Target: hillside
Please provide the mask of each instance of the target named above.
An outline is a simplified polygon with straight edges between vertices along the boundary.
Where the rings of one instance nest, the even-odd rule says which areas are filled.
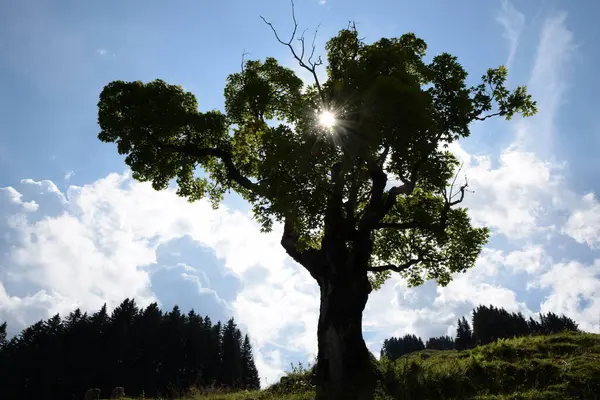
[[[470,350],[460,351],[426,351],[414,353],[401,358],[393,363],[382,362],[381,367],[384,374],[383,388],[390,398],[415,399],[476,399],[480,400],[505,399],[598,399],[600,392],[600,335],[581,333],[566,333],[549,336],[525,337],[514,339],[506,339]]]
[[[600,335],[584,333],[567,333],[554,335],[501,340],[495,343],[463,351],[441,351],[427,350],[406,355],[393,362],[381,361],[382,379],[378,395],[379,400],[399,399],[414,400],[464,399],[479,400],[524,399],[564,400],[575,399],[600,399]],[[203,396],[197,398],[216,400],[303,400],[312,398],[307,371],[288,374],[284,384],[278,383],[263,391]]]

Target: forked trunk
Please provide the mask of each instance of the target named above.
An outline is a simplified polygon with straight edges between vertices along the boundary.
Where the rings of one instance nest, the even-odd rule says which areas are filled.
[[[321,294],[320,313],[318,328],[318,353],[316,377],[317,389],[317,400],[334,400],[338,399],[355,400],[372,400],[376,382],[375,367],[370,353],[367,348],[362,336],[362,314],[366,304],[370,290],[370,286],[365,271],[361,274],[335,274],[319,281]]]

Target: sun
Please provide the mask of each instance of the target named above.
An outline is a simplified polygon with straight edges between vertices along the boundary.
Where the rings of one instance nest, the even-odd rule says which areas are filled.
[[[335,126],[337,121],[335,115],[331,112],[326,110],[321,112],[320,112],[318,117],[319,121],[319,124],[324,127],[330,129],[334,127],[332,126]]]

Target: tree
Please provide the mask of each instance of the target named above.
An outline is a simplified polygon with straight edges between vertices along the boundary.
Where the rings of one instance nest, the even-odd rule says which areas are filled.
[[[0,351],[6,346],[8,342],[7,339],[7,322],[2,322],[4,323],[0,324]]]
[[[488,70],[476,86],[467,86],[467,73],[452,54],[442,53],[425,62],[426,43],[411,33],[366,44],[352,25],[327,42],[327,80],[321,83],[315,70],[323,62],[305,47],[304,36],[296,37],[297,23],[289,42],[275,36],[292,51],[301,66],[312,73],[315,83],[306,87],[293,71],[280,65],[275,58],[243,61],[242,71],[229,76],[225,88],[225,110],[200,112],[194,94],[158,79],[148,83],[113,81],[103,88],[98,104],[99,140],[116,143],[135,179],[150,182],[155,190],[165,189],[173,179],[177,184],[177,194],[193,201],[208,197],[216,208],[226,192],[233,190],[252,205],[254,216],[266,232],[282,222],[281,244],[290,257],[306,269],[319,284],[321,304],[318,326],[317,398],[371,398],[376,382],[375,368],[362,336],[362,314],[370,292],[378,287],[394,272],[403,275],[413,287],[431,278],[444,286],[452,280],[452,274],[471,268],[488,237],[488,229],[473,227],[465,209],[460,206],[469,185],[455,183],[460,164],[446,146],[470,134],[470,123],[498,116],[508,119],[516,114],[533,115],[537,108],[523,86],[511,91],[506,88],[507,70],[503,67]],[[194,173],[199,167],[206,172],[202,177]],[[300,48],[293,46],[299,38]]]
[[[455,349],[455,341],[452,337],[448,336],[441,336],[439,337],[433,337],[427,340],[425,347],[426,349],[441,350],[451,350]]]
[[[260,378],[255,364],[250,341],[249,337],[247,334],[244,336],[244,340],[242,348],[242,374],[243,388],[247,390],[255,390],[260,389]]]
[[[422,339],[413,334],[407,334],[402,337],[398,338],[393,337],[385,340],[384,341],[381,351],[381,357],[385,357],[393,361],[406,354],[426,349]]]
[[[471,348],[474,344],[473,340],[473,336],[471,328],[468,322],[464,316],[462,319],[459,319],[455,341],[455,348],[458,350],[463,350]]]
[[[243,367],[242,350],[242,337],[233,318],[231,318],[225,325],[223,328],[221,346],[222,369],[221,372],[221,381],[229,387],[234,387],[239,388],[242,384],[242,371]]]

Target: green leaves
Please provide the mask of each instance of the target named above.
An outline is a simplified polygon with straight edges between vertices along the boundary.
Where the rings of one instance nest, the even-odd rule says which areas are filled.
[[[119,154],[126,154],[125,162],[132,170],[134,178],[141,181],[150,181],[155,190],[166,189],[171,179],[176,178],[179,188],[179,194],[194,200],[209,194],[213,200],[218,201],[225,189],[230,186],[226,178],[217,176],[221,165],[212,158],[196,154],[185,149],[214,148],[227,148],[230,142],[227,133],[225,116],[217,111],[199,113],[194,95],[184,91],[180,86],[170,85],[161,80],[156,80],[149,83],[115,81],[106,86],[100,95],[98,121],[101,128],[98,138],[105,142],[116,142]],[[214,173],[213,181],[216,186],[207,191],[208,181],[194,178],[194,172],[197,164]]]
[[[227,190],[234,190],[251,203],[255,217],[266,232],[278,221],[287,220],[292,229],[296,250],[319,249],[325,236],[325,221],[350,252],[359,230],[373,240],[371,264],[392,264],[413,286],[433,278],[443,285],[450,281],[452,273],[463,271],[473,265],[489,234],[487,229],[473,227],[465,210],[446,196],[446,188],[455,175],[459,161],[443,148],[452,142],[469,136],[471,123],[496,116],[509,119],[518,114],[529,116],[536,112],[536,104],[523,86],[510,90],[506,87],[507,70],[503,67],[488,70],[478,86],[466,86],[467,73],[454,55],[443,53],[425,62],[426,42],[411,33],[366,45],[353,27],[341,31],[326,44],[328,81],[306,87],[293,71],[280,65],[274,58],[246,61],[241,72],[229,76],[224,89],[225,114],[218,111],[200,112],[194,95],[158,79],[149,83],[116,81],[107,85],[100,95],[98,121],[101,128],[99,140],[116,143],[120,154],[124,154],[136,180],[151,182],[155,190],[165,189],[174,178],[178,194],[192,201],[208,197],[216,208]],[[337,123],[333,130],[327,130],[317,124],[317,111],[324,109],[335,111]],[[380,270],[369,275],[372,285],[377,288],[389,277],[390,271]],[[389,187],[392,180],[403,182],[395,187]]]

